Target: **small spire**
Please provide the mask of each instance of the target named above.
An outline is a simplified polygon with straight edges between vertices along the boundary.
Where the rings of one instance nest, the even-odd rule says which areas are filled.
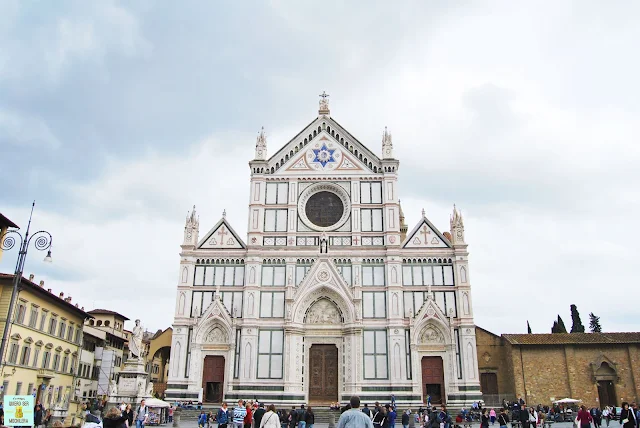
[[[383,159],[393,159],[393,148],[392,137],[390,133],[388,131],[387,127],[385,126],[382,139],[382,149]]]
[[[319,104],[319,115],[328,115],[330,114],[328,97],[330,96],[324,91],[323,92],[323,93],[318,96],[322,99],[320,99]]]
[[[255,151],[255,160],[265,160],[267,155],[267,141],[266,136],[264,131],[264,127],[261,127],[261,131],[259,133],[257,137]]]
[[[222,214],[223,218],[226,218],[226,209],[224,209]]]
[[[423,207],[422,212],[422,216],[423,218],[426,217],[425,209]]]

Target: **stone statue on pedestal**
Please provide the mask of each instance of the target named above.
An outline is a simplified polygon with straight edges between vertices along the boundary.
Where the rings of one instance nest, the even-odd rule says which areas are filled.
[[[135,322],[136,325],[133,329],[131,339],[129,342],[129,348],[131,352],[131,355],[137,357],[138,361],[142,359],[142,352],[143,330],[140,325],[140,321],[138,318]]]

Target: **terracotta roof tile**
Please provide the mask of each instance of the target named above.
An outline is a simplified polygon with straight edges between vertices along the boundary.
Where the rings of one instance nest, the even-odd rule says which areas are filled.
[[[544,334],[503,334],[502,337],[508,342],[514,345],[552,345],[575,344],[617,344],[640,343],[640,332],[625,332],[621,333],[566,333]]]

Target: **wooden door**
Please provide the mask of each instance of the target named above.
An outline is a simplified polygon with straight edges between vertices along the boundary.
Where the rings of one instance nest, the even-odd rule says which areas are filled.
[[[443,361],[441,357],[422,357],[422,375],[423,395],[426,403],[427,399],[427,396],[431,396],[431,404],[445,404],[445,393]]]
[[[310,371],[309,372],[309,402],[317,404],[332,403],[338,401],[338,348],[334,345],[312,345],[310,349],[309,360]]]
[[[608,406],[617,406],[617,402],[615,390],[615,387],[612,381],[609,380],[597,381],[598,386],[599,402],[601,407]]]
[[[481,392],[485,395],[498,395],[499,393],[498,389],[497,374],[495,373],[480,373],[481,388]]]
[[[223,398],[224,377],[225,369],[225,358],[222,356],[206,356],[204,360],[203,369],[202,385],[204,392],[203,402],[221,403]]]

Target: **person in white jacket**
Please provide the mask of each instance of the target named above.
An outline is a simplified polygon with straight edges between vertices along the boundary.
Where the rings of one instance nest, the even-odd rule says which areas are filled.
[[[280,418],[276,412],[276,407],[272,404],[268,406],[268,410],[262,418],[259,428],[281,428]]]

